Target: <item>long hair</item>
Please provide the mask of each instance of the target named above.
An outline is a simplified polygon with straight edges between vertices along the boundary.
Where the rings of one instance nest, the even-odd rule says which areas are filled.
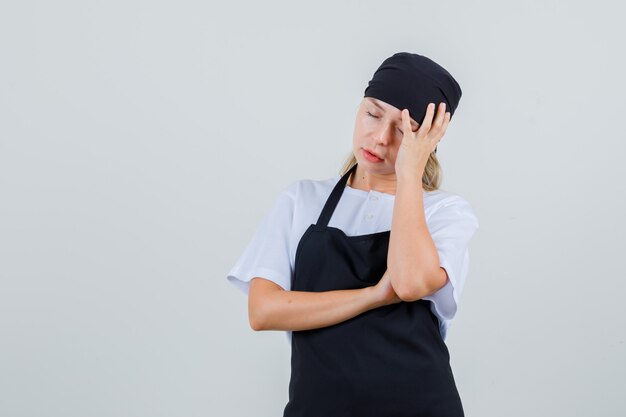
[[[425,191],[433,191],[440,188],[442,176],[442,170],[435,152],[432,152],[429,156],[429,158],[426,164],[422,178],[422,186]],[[340,171],[340,176],[342,176],[355,165],[357,161],[353,153],[350,152],[343,166]]]

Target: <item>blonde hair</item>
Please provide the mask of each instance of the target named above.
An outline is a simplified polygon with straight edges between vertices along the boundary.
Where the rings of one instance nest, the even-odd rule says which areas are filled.
[[[442,170],[435,152],[432,152],[426,164],[422,178],[422,186],[425,191],[433,191],[440,188],[442,177]],[[342,176],[352,168],[358,162],[352,152],[350,152],[343,166],[340,171],[340,175]]]

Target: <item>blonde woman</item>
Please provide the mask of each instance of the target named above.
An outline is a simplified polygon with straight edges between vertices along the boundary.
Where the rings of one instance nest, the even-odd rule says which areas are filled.
[[[249,320],[253,330],[284,330],[292,349],[289,400],[284,409],[284,417],[399,416],[461,417],[464,413],[451,368],[449,352],[444,341],[467,276],[469,263],[468,245],[479,224],[471,205],[460,195],[439,189],[441,175],[436,151],[461,97],[461,87],[445,69],[424,55],[401,52],[385,59],[370,81],[356,115],[352,154],[339,174],[325,180],[301,180],[293,182],[282,192],[226,278],[248,295]]]

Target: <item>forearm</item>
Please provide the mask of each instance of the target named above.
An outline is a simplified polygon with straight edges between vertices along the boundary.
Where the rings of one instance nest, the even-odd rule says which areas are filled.
[[[398,178],[393,213],[387,263],[392,285],[397,294],[404,300],[411,300],[418,299],[432,291],[435,279],[439,276],[439,256],[435,245],[428,229],[425,217],[421,179],[415,178]]]
[[[278,291],[272,292],[264,303],[262,318],[259,330],[306,330],[330,326],[347,320],[371,309],[383,305],[375,296],[374,287],[367,287],[362,289],[338,290],[319,292],[295,291]]]

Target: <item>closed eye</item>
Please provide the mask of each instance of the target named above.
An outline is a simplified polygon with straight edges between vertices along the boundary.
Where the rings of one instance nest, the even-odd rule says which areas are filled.
[[[374,115],[368,111],[366,111],[367,115],[374,118],[378,118],[379,117]],[[403,136],[403,132],[402,130],[398,128],[398,130]]]

